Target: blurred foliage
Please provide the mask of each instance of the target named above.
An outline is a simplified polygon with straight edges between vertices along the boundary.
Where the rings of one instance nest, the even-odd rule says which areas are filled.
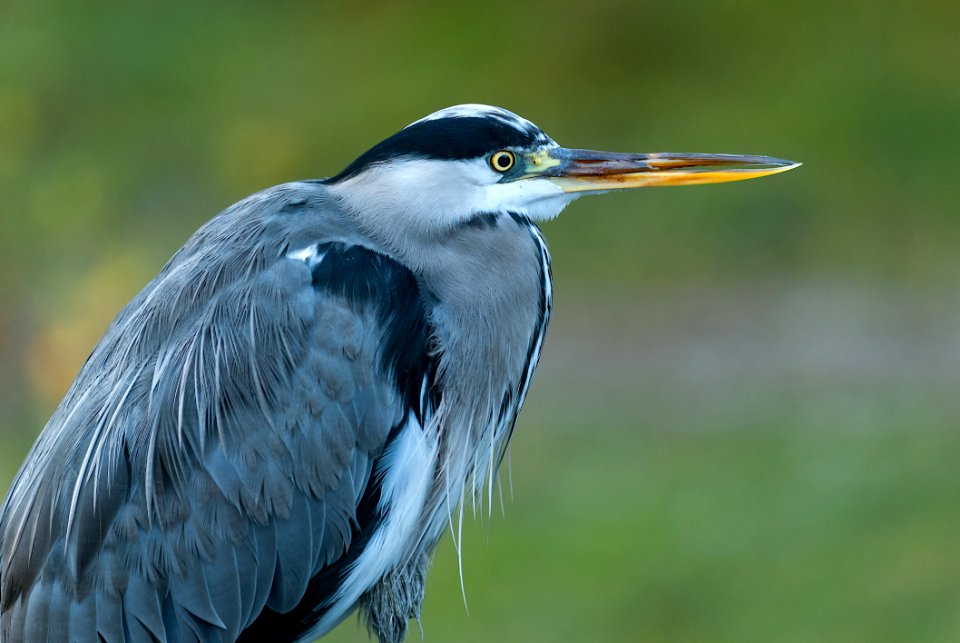
[[[545,229],[552,245],[558,287],[557,321],[540,379],[517,432],[514,500],[494,527],[467,525],[466,589],[473,617],[466,617],[448,541],[441,547],[424,616],[426,640],[957,640],[960,636],[960,562],[953,542],[958,531],[957,420],[952,392],[960,382],[955,285],[960,275],[956,149],[960,146],[960,3],[944,0],[921,3],[616,2],[486,3],[138,2],[7,0],[0,5],[0,398],[0,483],[6,486],[22,456],[109,320],[201,222],[247,193],[285,180],[331,175],[376,141],[436,108],[462,102],[496,103],[531,118],[564,145],[627,151],[698,151],[767,154],[804,161],[802,170],[746,184],[614,195],[577,204]],[[773,369],[751,380],[754,363],[723,352],[732,335],[707,332],[724,318],[745,334],[741,346],[754,346],[751,332],[768,332]],[[778,313],[803,324],[773,323],[758,331],[756,317],[772,312],[765,294],[840,283],[850,296],[801,298]],[[663,348],[633,346],[652,327],[679,337],[654,369],[645,361]],[[660,376],[690,353],[709,362],[664,383]],[[680,291],[713,303],[695,310],[662,294]],[[865,302],[880,301],[887,325],[877,328]],[[365,637],[346,624],[340,640]],[[820,346],[824,359],[810,362],[809,346]],[[885,423],[877,408],[901,410]],[[707,403],[709,418],[686,414]]]

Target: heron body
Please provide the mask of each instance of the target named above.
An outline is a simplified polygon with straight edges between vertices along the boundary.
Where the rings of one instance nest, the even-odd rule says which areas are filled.
[[[581,193],[660,184],[708,182],[760,176],[793,167],[774,158],[707,155],[605,155],[561,148],[529,121],[498,108],[470,104],[436,112],[374,147],[331,179],[289,183],[265,190],[230,207],[203,226],[113,321],[35,444],[11,487],[0,514],[0,636],[5,641],[296,641],[320,637],[357,608],[382,642],[403,640],[409,619],[418,616],[430,554],[464,498],[490,502],[493,477],[538,363],[551,308],[550,256],[535,221],[550,219]]]

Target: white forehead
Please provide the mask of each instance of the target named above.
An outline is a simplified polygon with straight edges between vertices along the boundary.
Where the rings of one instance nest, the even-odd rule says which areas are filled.
[[[496,120],[521,131],[531,132],[535,137],[538,143],[542,145],[557,145],[554,141],[532,122],[510,111],[500,107],[482,104],[462,104],[441,109],[406,126],[429,121],[447,118],[483,118]]]
[[[500,107],[481,104],[462,104],[441,109],[411,124],[446,118],[489,118],[501,121],[506,124],[513,125],[523,129],[536,127],[532,122],[510,111]]]

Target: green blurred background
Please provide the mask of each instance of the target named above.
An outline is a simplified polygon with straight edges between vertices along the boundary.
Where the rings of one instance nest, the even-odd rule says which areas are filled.
[[[563,145],[623,151],[691,151],[771,154],[806,163],[790,174],[742,184],[645,191],[584,200],[544,227],[554,258],[557,306],[545,354],[512,448],[512,496],[504,473],[504,509],[464,525],[465,610],[451,539],[439,546],[423,617],[425,641],[960,641],[960,190],[956,176],[960,146],[960,2],[944,0],[921,3],[634,2],[330,3],[305,2],[71,2],[67,0],[3,0],[0,17],[0,485],[5,489],[27,449],[110,319],[202,222],[227,205],[260,188],[291,179],[331,175],[376,141],[434,109],[462,102],[497,103],[533,119]],[[336,641],[367,640],[352,618],[333,636]]]

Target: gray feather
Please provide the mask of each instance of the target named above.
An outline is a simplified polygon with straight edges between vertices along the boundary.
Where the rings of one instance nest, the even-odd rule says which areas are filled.
[[[25,625],[22,637],[25,643],[48,641],[48,623],[47,619],[50,605],[50,596],[52,589],[51,584],[42,580],[33,588],[25,610]]]
[[[278,543],[277,566],[268,606],[277,612],[287,612],[299,602],[315,569],[314,563],[315,557],[313,545],[312,522],[310,515],[312,503],[298,493],[290,515],[298,517],[294,520],[288,516],[275,521]]]
[[[68,642],[73,643],[97,643],[97,616],[96,593],[87,591],[81,598],[70,603],[70,612],[66,621],[70,627]]]
[[[124,632],[122,605],[122,601],[111,600],[106,596],[98,596],[96,604],[96,632],[105,643],[123,643],[126,639]]]
[[[163,641],[167,638],[162,616],[160,610],[160,598],[155,587],[151,586],[142,576],[135,575],[131,577],[123,596],[123,606],[128,626],[132,630],[143,630],[147,636],[133,637],[147,639],[151,637],[159,641]]]
[[[377,335],[372,317],[312,289],[308,267],[285,257],[287,247],[327,240],[358,240],[356,232],[331,212],[322,186],[282,185],[232,207],[204,226],[112,323],[24,464],[2,509],[0,575],[4,640],[54,641],[96,630],[107,641],[158,639],[232,640],[266,605],[283,611],[297,603],[307,582],[320,568],[341,556],[349,543],[354,512],[376,456],[401,408],[377,366],[374,345],[361,337]],[[280,213],[293,200],[312,205],[314,217],[299,217]],[[47,633],[50,609],[57,613],[57,630]],[[357,410],[357,399],[383,407]]]

